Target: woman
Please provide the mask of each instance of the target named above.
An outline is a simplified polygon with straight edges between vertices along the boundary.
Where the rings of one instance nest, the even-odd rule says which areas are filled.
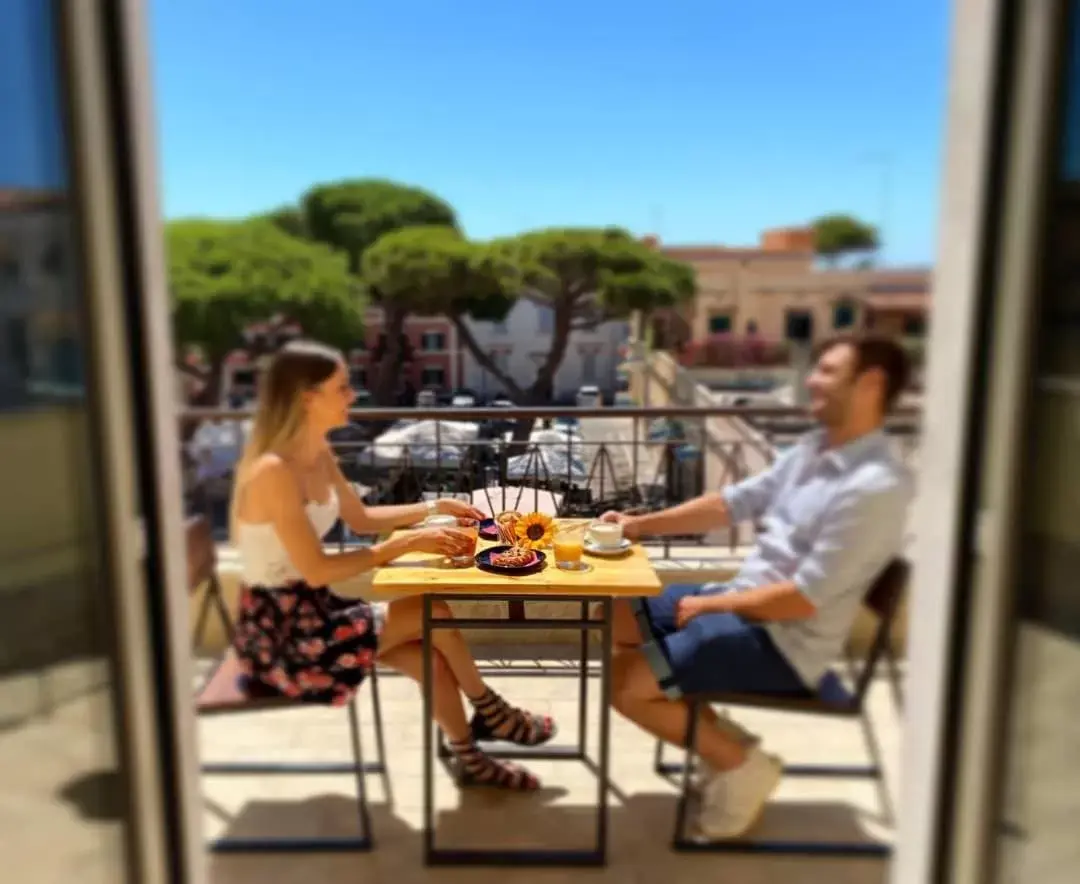
[[[313,342],[291,342],[276,354],[262,377],[253,428],[237,470],[230,517],[234,539],[241,555],[245,588],[237,625],[235,647],[252,690],[287,695],[305,702],[347,704],[376,659],[419,681],[422,675],[422,598],[410,596],[381,607],[335,595],[327,586],[381,566],[411,550],[449,556],[473,543],[470,537],[452,528],[421,528],[364,549],[335,554],[325,553],[322,538],[340,518],[356,533],[380,534],[418,523],[433,512],[480,519],[483,513],[457,500],[366,508],[340,470],[326,438],[329,431],[346,424],[354,396],[345,362],[338,351]],[[492,758],[477,747],[477,740],[503,739],[522,745],[539,745],[551,739],[555,730],[552,720],[516,709],[485,685],[460,631],[436,630],[433,639],[434,714],[456,756],[459,782],[519,790],[538,789],[538,780],[520,768]],[[434,616],[450,616],[445,602],[434,602]],[[469,721],[460,695],[464,693],[475,711]]]

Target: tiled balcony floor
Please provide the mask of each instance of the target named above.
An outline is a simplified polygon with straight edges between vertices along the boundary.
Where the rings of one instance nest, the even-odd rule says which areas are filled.
[[[679,882],[721,881],[876,884],[886,879],[886,865],[880,861],[769,857],[757,855],[678,855],[669,851],[675,787],[651,771],[653,741],[616,715],[612,717],[612,772],[610,864],[607,870],[428,869],[421,859],[421,730],[419,693],[413,682],[389,673],[380,678],[392,800],[379,776],[367,778],[377,846],[371,854],[238,856],[211,856],[211,877],[215,884],[280,884],[335,880],[352,881],[536,882],[574,880],[657,881],[661,876]],[[437,843],[447,846],[588,846],[593,832],[596,778],[579,762],[551,761],[530,764],[546,785],[539,795],[511,795],[481,790],[460,793],[437,765]],[[891,836],[890,805],[895,803],[900,730],[893,690],[884,680],[870,692],[870,715],[886,768],[885,790],[870,782],[787,778],[756,831],[763,836],[856,840]],[[354,781],[350,776],[231,776],[203,777],[207,837],[284,834],[348,835],[357,832]],[[199,726],[204,760],[349,760],[347,718],[341,709],[303,708],[202,719]],[[762,733],[769,747],[790,762],[862,763],[869,757],[858,722],[748,711],[739,720]],[[492,678],[492,684],[514,702],[557,716],[562,727],[560,742],[576,739],[576,678],[547,674]],[[375,756],[368,687],[363,688],[364,749],[369,761]],[[591,746],[596,747],[596,708],[590,712]],[[591,699],[596,700],[598,681],[591,679]],[[561,664],[543,664],[553,674]]]

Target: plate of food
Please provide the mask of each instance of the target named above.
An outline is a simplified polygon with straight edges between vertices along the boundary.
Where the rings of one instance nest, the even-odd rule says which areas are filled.
[[[541,569],[544,565],[546,557],[543,552],[520,547],[514,547],[504,545],[487,548],[475,556],[475,560],[478,568],[490,572],[511,575],[520,575],[532,573]]]
[[[480,522],[480,528],[479,533],[481,538],[488,540],[499,540],[500,538],[498,526],[495,519],[485,519]]]

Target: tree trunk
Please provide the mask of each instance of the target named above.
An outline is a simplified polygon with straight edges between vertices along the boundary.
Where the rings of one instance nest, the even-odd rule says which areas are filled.
[[[517,385],[510,377],[500,370],[490,355],[482,350],[462,316],[458,315],[447,315],[458,332],[459,339],[480,365],[500,382],[508,393],[520,404],[527,404],[528,394]]]
[[[402,373],[401,337],[404,331],[407,312],[404,308],[392,304],[383,306],[384,323],[383,328],[385,342],[381,359],[377,368],[377,381],[373,394],[376,404],[385,407],[394,407],[397,403],[397,386]]]
[[[531,404],[538,404],[550,403],[553,398],[555,376],[566,354],[572,329],[573,315],[573,301],[565,296],[553,305],[554,314],[553,335],[551,346],[544,362],[538,370],[536,378],[527,393]]]

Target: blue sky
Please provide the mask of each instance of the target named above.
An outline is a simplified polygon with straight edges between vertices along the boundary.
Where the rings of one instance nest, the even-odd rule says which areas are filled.
[[[534,226],[621,224],[638,233],[657,232],[668,243],[751,244],[767,226],[798,223],[828,211],[851,211],[884,226],[887,259],[899,263],[930,261],[934,250],[947,61],[949,4],[946,0],[675,0],[666,3],[599,0],[153,0],[153,50],[167,215],[238,216],[294,200],[312,182],[354,176],[390,177],[429,188],[453,203],[472,236],[487,237]]]

